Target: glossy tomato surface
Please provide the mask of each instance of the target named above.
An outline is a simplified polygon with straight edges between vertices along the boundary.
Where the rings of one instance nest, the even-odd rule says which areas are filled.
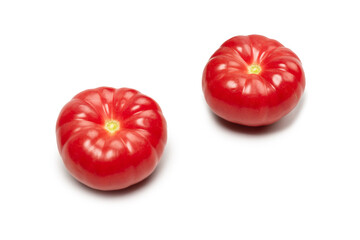
[[[260,126],[274,123],[287,114],[297,105],[303,93],[305,86],[305,77],[301,62],[297,56],[289,49],[285,47],[277,41],[258,35],[250,35],[248,36],[237,36],[228,40],[212,55],[203,72],[202,85],[205,98],[212,111],[217,115],[226,120],[236,123],[249,126]]]
[[[159,161],[165,147],[167,136],[166,122],[159,106],[154,100],[133,89],[123,88],[118,89],[102,87],[83,91],[77,95],[63,107],[57,120],[56,129],[58,148],[67,169],[77,180],[92,188],[102,190],[115,190],[125,188],[146,178],[153,172]]]

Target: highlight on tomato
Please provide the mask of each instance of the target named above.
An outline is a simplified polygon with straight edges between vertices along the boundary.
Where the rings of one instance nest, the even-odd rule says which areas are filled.
[[[277,41],[260,35],[251,35],[247,36],[236,36],[224,42],[216,52],[210,58],[203,72],[202,85],[203,92],[207,103],[212,111],[220,117],[228,121],[239,124],[249,126],[260,126],[272,124],[280,119],[290,112],[298,103],[304,91],[305,85],[305,77],[301,62],[297,55]]]
[[[125,88],[117,89],[106,87],[86,90],[78,94],[65,105],[59,115],[56,125],[56,132],[58,149],[65,165],[70,174],[80,182],[92,188],[100,190],[115,190],[122,189],[139,182],[146,178],[153,172],[160,160],[167,140],[167,132],[166,121],[158,104],[151,98],[133,89]]]

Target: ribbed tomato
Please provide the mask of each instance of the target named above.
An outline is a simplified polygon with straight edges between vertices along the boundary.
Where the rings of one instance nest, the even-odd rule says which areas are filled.
[[[102,87],[84,91],[78,94],[68,103],[61,110],[56,126],[58,148],[66,167],[73,177],[84,184],[92,188],[102,190],[115,190],[125,188],[142,180],[149,176],[154,170],[159,161],[165,147],[167,136],[166,122],[159,106],[154,100],[133,89],[123,88],[118,89]]]
[[[250,126],[258,126],[267,125],[275,122],[290,112],[298,103],[305,87],[305,77],[301,62],[297,56],[289,49],[285,47],[277,41],[258,35],[251,35],[247,36],[237,36],[228,40],[212,55],[203,72],[202,85],[206,101],[214,113],[222,118],[235,123]]]

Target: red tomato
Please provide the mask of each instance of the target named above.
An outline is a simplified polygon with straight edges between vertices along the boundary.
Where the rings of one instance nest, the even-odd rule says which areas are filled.
[[[228,40],[212,55],[203,72],[202,85],[206,101],[214,113],[222,118],[235,123],[250,126],[258,126],[267,125],[275,122],[287,114],[297,105],[305,87],[305,78],[301,63],[299,59],[292,51],[276,41],[259,35],[250,35],[248,36],[237,36]]]
[[[103,87],[84,91],[77,95],[63,107],[57,121],[56,129],[58,148],[67,169],[77,180],[92,188],[102,190],[115,190],[125,188],[142,180],[149,176],[154,170],[159,161],[165,147],[167,136],[166,122],[158,105],[154,100],[133,89],[123,88],[117,89]]]

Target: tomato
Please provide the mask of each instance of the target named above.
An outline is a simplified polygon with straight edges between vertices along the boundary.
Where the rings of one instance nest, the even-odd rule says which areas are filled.
[[[166,121],[158,104],[152,99],[133,89],[123,88],[117,89],[105,87],[87,90],[78,94],[64,106],[59,115],[56,126],[57,143],[60,154],[66,167],[73,177],[82,183],[92,188],[102,190],[115,190],[125,188],[142,180],[149,176],[158,164],[166,143],[167,135]]]
[[[297,56],[290,49],[286,48],[277,41],[258,35],[251,35],[247,36],[237,36],[228,40],[212,55],[205,68],[203,73],[202,84],[203,91],[207,102],[213,112],[220,117],[231,122],[249,126],[260,126],[274,123],[287,114],[297,105],[303,93],[305,86],[305,77],[301,62]]]

